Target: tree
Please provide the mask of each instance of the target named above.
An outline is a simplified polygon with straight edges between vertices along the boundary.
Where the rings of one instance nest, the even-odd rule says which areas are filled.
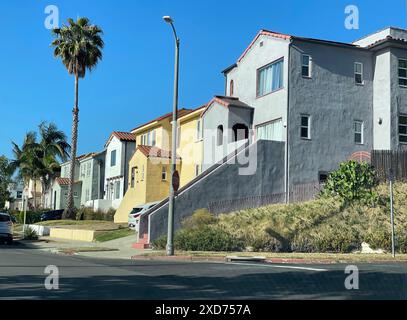
[[[103,34],[102,29],[95,25],[91,25],[88,18],[79,18],[76,22],[72,19],[68,19],[68,25],[64,25],[60,28],[56,28],[52,32],[55,38],[51,45],[54,47],[54,56],[61,59],[69,74],[74,75],[75,79],[75,102],[73,110],[71,153],[70,178],[70,182],[67,203],[67,207],[64,213],[64,218],[74,218],[74,205],[73,192],[75,172],[75,163],[77,150],[79,111],[79,78],[84,78],[87,70],[92,71],[97,65],[102,58],[102,51],[104,44],[101,35]]]
[[[5,202],[9,200],[10,195],[8,191],[8,187],[10,182],[11,182],[11,173],[8,159],[4,156],[0,156],[0,208],[4,208]]]

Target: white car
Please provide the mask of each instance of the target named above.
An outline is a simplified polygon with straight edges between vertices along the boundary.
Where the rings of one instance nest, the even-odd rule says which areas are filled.
[[[159,203],[160,202],[154,202],[152,203],[145,204],[134,208],[129,215],[128,222],[129,227],[138,229],[137,228],[139,224],[139,222],[140,216]]]
[[[6,213],[0,213],[0,241],[4,241],[8,244],[11,245],[13,242],[13,224],[12,219],[10,215]]]

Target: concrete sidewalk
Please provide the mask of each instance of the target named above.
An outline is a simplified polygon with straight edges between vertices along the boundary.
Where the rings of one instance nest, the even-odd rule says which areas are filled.
[[[137,250],[131,247],[136,241],[135,236],[129,236],[127,237],[121,238],[106,242],[100,243],[93,242],[93,243],[79,241],[60,239],[45,237],[41,237],[40,241],[34,242],[29,242],[29,245],[34,247],[39,250],[56,254],[75,255],[98,258],[109,259],[122,259],[129,260],[133,257],[150,251],[152,250]],[[21,241],[22,244],[27,242]]]

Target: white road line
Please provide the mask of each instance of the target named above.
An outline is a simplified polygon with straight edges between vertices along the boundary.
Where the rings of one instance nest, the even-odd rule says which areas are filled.
[[[223,264],[232,265],[240,265],[247,266],[266,267],[274,268],[291,269],[302,270],[311,271],[322,272],[326,272],[329,270],[327,269],[314,268],[295,266],[291,266],[267,264],[261,264],[241,263],[225,263]]]

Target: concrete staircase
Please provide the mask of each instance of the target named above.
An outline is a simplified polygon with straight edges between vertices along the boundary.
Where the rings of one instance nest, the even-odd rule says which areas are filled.
[[[135,243],[132,247],[135,249],[139,249],[145,250],[143,249],[148,249],[150,248],[150,244],[148,242],[148,234],[144,234],[143,236],[144,237],[140,239],[139,242]]]

